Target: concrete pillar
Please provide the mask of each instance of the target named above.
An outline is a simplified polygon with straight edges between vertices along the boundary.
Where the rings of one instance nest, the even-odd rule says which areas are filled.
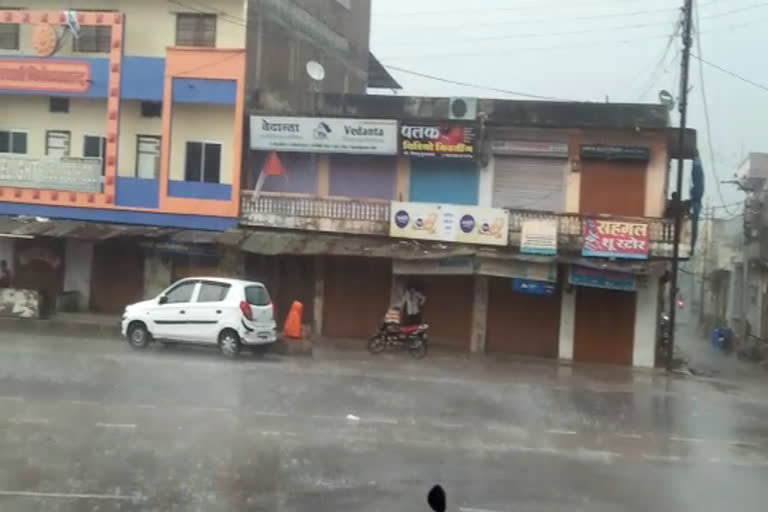
[[[658,290],[659,286],[659,280],[653,277],[648,277],[646,286],[637,290],[633,350],[633,366],[640,367],[653,368],[655,364],[655,356],[657,328],[659,312]]]
[[[396,174],[395,197],[396,201],[409,201],[410,173],[410,161],[408,157],[398,155],[396,165]]]
[[[488,276],[476,275],[474,281],[473,307],[470,351],[473,353],[485,353],[487,325],[488,301]]]
[[[480,168],[479,175],[478,198],[478,206],[491,207],[493,198],[493,188],[495,169],[495,159],[492,153],[489,157],[487,165]]]
[[[65,246],[65,264],[63,289],[65,292],[72,291],[78,292],[78,298],[77,311],[88,311],[90,303],[91,271],[92,270],[93,250],[94,246],[93,242],[71,239],[67,239]]]
[[[326,197],[329,195],[330,177],[330,157],[326,154],[318,154],[313,157],[315,160],[317,168],[317,195],[320,197]]]
[[[171,284],[173,273],[173,264],[171,258],[167,256],[161,256],[153,253],[149,253],[145,256],[144,263],[144,298],[153,298],[157,296]]]
[[[219,265],[220,275],[223,276],[237,279],[244,277],[245,267],[244,252],[238,247],[220,246],[218,250],[219,252]]]
[[[564,212],[575,213],[579,212],[580,202],[580,180],[581,176],[580,167],[580,146],[582,138],[580,134],[575,134],[570,137],[569,144],[569,156],[568,161],[564,170],[566,177],[566,183]]]
[[[14,266],[14,258],[15,240],[11,238],[0,237],[0,261],[6,261],[9,268],[13,276]]]
[[[575,309],[575,304],[576,298],[575,287],[571,287],[570,291],[564,290],[561,296],[561,308],[559,338],[559,350],[558,355],[559,359],[568,361],[573,360],[574,348]]]
[[[315,281],[314,286],[313,319],[313,324],[312,328],[314,337],[320,337],[323,333],[324,302],[325,284],[325,260],[324,256],[316,256],[314,262],[315,267],[314,272]]]
[[[404,295],[406,288],[406,277],[402,275],[394,274],[393,272],[391,282],[390,305],[391,306],[397,305],[400,301]]]

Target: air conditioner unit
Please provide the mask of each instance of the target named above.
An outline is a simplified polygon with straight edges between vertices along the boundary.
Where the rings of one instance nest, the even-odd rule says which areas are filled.
[[[457,120],[469,120],[474,121],[477,117],[477,98],[465,98],[458,97],[454,98],[450,98],[449,105],[449,118]]]

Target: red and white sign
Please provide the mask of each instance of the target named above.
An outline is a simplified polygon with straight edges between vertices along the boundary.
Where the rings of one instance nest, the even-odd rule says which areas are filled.
[[[22,59],[0,58],[0,89],[11,90],[23,90],[46,91],[62,93],[86,93],[90,87],[91,77],[91,70],[88,62],[47,59]]]

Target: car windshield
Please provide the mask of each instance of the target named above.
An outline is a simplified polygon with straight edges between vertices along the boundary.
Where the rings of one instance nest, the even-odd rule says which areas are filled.
[[[252,305],[259,306],[266,306],[270,304],[271,300],[268,292],[263,286],[259,285],[253,285],[245,287],[245,293],[247,302]]]

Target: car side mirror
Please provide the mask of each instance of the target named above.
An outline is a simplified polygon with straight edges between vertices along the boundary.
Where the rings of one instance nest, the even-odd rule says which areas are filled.
[[[161,295],[158,300],[158,303],[161,305],[166,304],[168,301],[168,299],[166,295]]]

